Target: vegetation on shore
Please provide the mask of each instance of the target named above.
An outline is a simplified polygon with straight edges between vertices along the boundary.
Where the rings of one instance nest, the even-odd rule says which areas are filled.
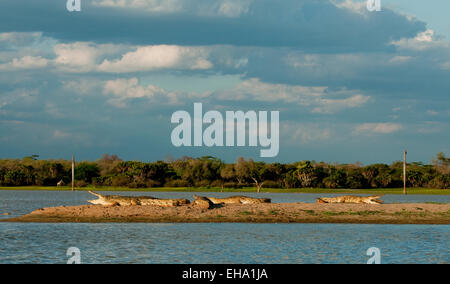
[[[188,157],[164,162],[160,161],[149,163],[137,161],[124,161],[114,155],[106,155],[94,162],[82,161],[75,166],[76,188],[93,187],[110,190],[121,189],[148,189],[162,191],[222,191],[318,192],[331,192],[342,193],[346,192],[365,193],[398,193],[398,189],[403,186],[402,175],[402,162],[395,162],[391,165],[383,164],[376,164],[364,166],[360,164],[334,164],[311,161],[304,161],[287,164],[257,162],[240,158],[234,163],[228,164],[214,157],[192,158]],[[50,186],[55,186],[59,182],[68,186],[71,180],[71,161],[63,160],[39,160],[37,155],[20,159],[0,159],[0,187],[13,187],[31,186],[35,189]],[[440,152],[430,165],[416,162],[407,165],[407,183],[410,193],[417,192],[429,194],[440,189],[448,189],[450,185],[450,159]]]
[[[86,191],[90,190],[97,191],[124,191],[147,192],[218,192],[241,193],[253,193],[257,192],[257,187],[233,188],[209,187],[169,187],[147,188],[133,188],[121,187],[99,186],[85,186],[87,187],[76,188],[75,191]],[[337,189],[315,188],[292,188],[288,190],[281,188],[262,188],[260,192],[263,193],[313,193],[336,194],[369,194],[373,195],[392,194],[403,194],[403,188],[388,188],[366,189]],[[18,190],[41,191],[71,191],[71,187],[39,186],[21,186],[17,187],[0,187],[0,190]],[[406,192],[410,195],[450,195],[450,189],[408,188]]]

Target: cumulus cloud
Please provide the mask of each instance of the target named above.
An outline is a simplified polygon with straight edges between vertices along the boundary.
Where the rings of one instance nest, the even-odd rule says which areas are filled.
[[[294,145],[299,143],[306,144],[313,144],[330,141],[330,139],[334,138],[334,134],[332,128],[331,130],[328,123],[327,126],[325,126],[319,123],[304,123],[293,121],[286,121],[281,124],[280,135],[286,139],[282,140],[287,144],[292,144]]]
[[[110,80],[105,83],[102,94],[112,96],[107,102],[112,105],[121,108],[127,107],[127,102],[133,99],[137,99],[142,98],[151,99],[158,95],[166,96],[170,99],[173,95],[172,93],[168,92],[163,89],[153,85],[149,85],[145,86],[139,85],[139,80],[137,78],[133,78],[129,79],[124,79]]]
[[[357,125],[354,130],[355,135],[356,134],[388,134],[392,133],[397,132],[402,129],[402,125],[397,123],[365,123],[363,124]]]
[[[392,57],[389,61],[389,63],[396,64],[401,64],[409,62],[412,58],[411,56],[403,56],[400,55]]]
[[[172,13],[180,11],[182,7],[182,1],[178,0],[97,0],[93,2],[94,6],[108,7],[121,8],[127,8],[143,10],[150,12]]]
[[[5,33],[0,33],[0,44],[6,44],[15,46],[19,46],[28,45],[42,36],[42,32],[7,32]]]
[[[323,113],[327,114],[334,113],[343,109],[360,107],[364,105],[369,101],[370,97],[359,94],[354,91],[345,90],[333,91],[329,90],[327,86],[307,86],[279,84],[274,84],[263,82],[257,78],[253,78],[243,81],[233,88],[219,93],[219,97],[223,100],[236,100],[234,101],[248,100],[264,102],[282,102],[288,104],[294,104],[311,108],[311,112],[316,113]],[[333,98],[338,96],[343,98]]]
[[[95,68],[97,59],[102,53],[101,46],[100,48],[91,43],[83,42],[74,42],[76,43],[64,44],[58,44],[54,47],[54,51],[56,55],[54,62],[65,71],[74,72],[86,72],[91,71]]]
[[[237,17],[248,12],[249,5],[254,0],[206,0],[208,1],[200,0],[97,0],[93,2],[94,6],[128,9],[134,9],[151,13],[168,14],[188,12],[198,15],[209,16]]]
[[[362,106],[366,104],[370,100],[370,96],[366,96],[359,94],[358,94],[342,99],[319,99],[318,102],[319,106],[312,110],[313,113],[334,113],[341,110],[350,108],[354,108]]]
[[[177,69],[189,69],[193,70],[200,69],[208,69],[212,67],[212,63],[207,60],[208,52],[205,48],[191,47],[185,47],[169,45],[158,45],[156,46],[152,46],[138,47],[135,51],[124,54],[121,59],[110,61],[106,59],[98,66],[98,70],[103,72],[124,73],[128,72],[151,71],[157,69],[164,69],[168,68]]]
[[[364,2],[355,2],[352,0],[346,0],[342,1],[331,0],[332,3],[338,7],[344,9],[346,9],[352,12],[362,15],[368,14],[367,6],[367,2],[363,1]]]
[[[390,42],[390,43],[400,49],[407,49],[411,50],[422,51],[433,48],[444,47],[448,47],[448,43],[441,40],[435,36],[435,31],[431,29],[427,29],[426,31],[420,32],[413,38],[403,38],[399,40]]]
[[[81,95],[89,95],[96,91],[99,87],[103,87],[101,82],[99,80],[91,79],[77,79],[79,80],[62,81],[63,88],[65,91],[69,91],[74,92]]]
[[[238,17],[243,14],[245,14],[248,12],[250,4],[251,4],[252,0],[225,0],[220,3],[219,2],[218,14],[221,15],[229,17]]]
[[[49,60],[40,56],[35,57],[33,56],[25,56],[21,58],[14,58],[11,62],[3,64],[0,64],[0,70],[5,70],[10,71],[14,70],[35,69],[43,68],[47,66],[49,61]]]
[[[133,46],[109,44],[97,44],[90,42],[77,42],[68,44],[58,44],[54,46],[54,50],[56,57],[53,62],[61,71],[78,73],[87,72],[121,73],[154,71],[160,69],[172,69],[201,70],[213,68],[213,64],[208,60],[209,52],[209,48],[199,47],[188,47],[172,45]]]
[[[17,7],[16,0],[3,0],[0,6],[0,26],[5,30],[37,30],[66,41],[127,42],[138,45],[172,44],[177,45],[208,45],[227,44],[243,46],[278,46],[299,47],[305,50],[344,51],[377,51],[386,50],[389,41],[413,37],[419,32],[423,32],[426,27],[425,23],[407,17],[386,8],[382,13],[367,13],[367,17],[356,16],[350,8],[340,7],[328,0],[286,0],[282,1],[264,0],[253,1],[247,0],[99,0],[82,4],[91,12],[83,15],[83,21],[75,21],[54,7],[54,0],[29,1],[26,9],[16,9],[14,13],[10,13],[11,6]],[[19,25],[15,19],[34,17],[37,9],[46,9],[47,17],[55,20],[59,25],[49,25],[43,20],[25,21]],[[95,26],[95,32],[79,32],[91,29]],[[159,15],[149,17],[149,11]],[[134,9],[134,11],[121,11],[124,9]],[[104,9],[110,7],[115,9]]]

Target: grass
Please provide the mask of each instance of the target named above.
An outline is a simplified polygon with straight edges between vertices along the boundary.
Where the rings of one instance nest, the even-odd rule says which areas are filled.
[[[274,188],[264,188],[260,191],[263,193],[309,193],[340,194],[368,194],[372,195],[393,194],[403,194],[403,188],[361,189],[343,189],[305,188],[286,189]],[[205,187],[180,187],[176,188],[172,187],[152,188],[137,189],[133,188],[115,187],[96,187],[91,186],[83,188],[76,188],[77,191],[95,190],[98,191],[125,191],[148,192],[220,192],[221,188]],[[448,189],[408,188],[407,192],[412,195],[416,194],[435,195],[450,195],[450,190]],[[71,187],[49,187],[26,186],[22,187],[0,187],[0,190],[28,190],[32,191],[36,190],[59,191],[70,191]],[[249,187],[247,188],[241,188],[237,189],[231,188],[226,188],[222,191],[235,193],[244,192],[256,192],[256,187]]]

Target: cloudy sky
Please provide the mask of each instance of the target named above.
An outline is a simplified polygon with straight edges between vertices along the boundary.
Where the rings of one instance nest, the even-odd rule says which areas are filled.
[[[368,12],[365,1],[345,0],[81,0],[82,12],[67,12],[65,0],[1,0],[0,5],[0,158],[18,158],[37,153],[43,158],[70,158],[73,153],[80,159],[95,160],[104,153],[117,154],[123,159],[151,161],[172,157],[213,155],[230,162],[241,156],[259,158],[259,148],[193,147],[175,148],[169,136],[176,125],[170,123],[171,114],[179,109],[193,112],[193,102],[202,102],[204,110],[234,111],[241,110],[280,110],[280,155],[265,161],[288,162],[306,159],[331,162],[389,163],[401,158],[403,149],[407,147],[410,160],[428,162],[438,152],[450,153],[450,22],[447,13],[450,9],[450,0],[382,0],[382,12]]]

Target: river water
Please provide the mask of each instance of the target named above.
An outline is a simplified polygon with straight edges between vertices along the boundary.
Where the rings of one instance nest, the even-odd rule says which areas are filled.
[[[81,251],[81,263],[258,263],[366,263],[370,257],[366,253],[368,248],[377,247],[381,254],[381,263],[450,263],[450,225],[373,225],[351,224],[139,224],[82,224],[75,223],[57,224],[15,223],[0,223],[0,263],[65,263],[69,258],[65,255],[69,247],[76,247]],[[22,215],[42,207],[85,204],[92,196],[86,192],[24,191],[0,191],[0,213],[11,213],[7,218]],[[449,202],[450,196],[402,195],[386,195],[382,197],[387,203],[400,202]],[[277,202],[313,202],[319,194],[299,194],[261,194]],[[162,198],[191,198],[193,193],[156,192],[150,195]],[[127,192],[115,192],[112,194],[135,195],[149,195],[149,193]],[[229,193],[210,194],[218,197],[232,195]]]

